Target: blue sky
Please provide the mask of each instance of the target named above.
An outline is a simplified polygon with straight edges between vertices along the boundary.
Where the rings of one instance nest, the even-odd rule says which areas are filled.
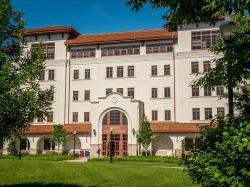
[[[26,27],[29,28],[57,25],[68,25],[73,27],[81,33],[85,34],[114,32],[149,29],[156,29],[161,28],[164,24],[162,17],[164,10],[152,10],[148,7],[137,13],[131,11],[130,7],[126,6],[126,0],[12,0],[12,3],[16,9],[22,11],[24,14],[24,18],[26,22]]]

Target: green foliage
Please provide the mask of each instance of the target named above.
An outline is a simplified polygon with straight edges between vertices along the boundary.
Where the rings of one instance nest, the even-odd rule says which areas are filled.
[[[0,0],[0,54],[0,141],[5,139],[17,131],[24,131],[28,126],[36,117],[48,115],[51,103],[49,99],[53,93],[52,89],[42,90],[36,80],[41,72],[44,68],[44,55],[41,46],[36,50],[31,53],[24,53],[25,49],[24,24],[21,13],[15,10],[11,5],[9,0]]]
[[[58,146],[58,150],[59,150],[59,146],[64,144],[65,140],[66,142],[66,138],[67,134],[66,131],[63,127],[62,125],[58,124],[53,126],[53,130],[51,140],[53,142]]]
[[[240,88],[240,91],[235,94],[235,104],[236,108],[240,113],[240,115],[245,117],[249,119],[250,121],[250,87],[246,87],[244,86]]]
[[[218,0],[190,0],[186,1],[180,0],[127,0],[127,4],[132,7],[132,10],[137,11],[141,10],[145,4],[149,4],[152,9],[165,9],[166,13],[163,15],[163,19],[169,22],[167,26],[171,28],[172,27],[177,25],[195,23],[205,22],[214,24],[218,19],[219,16],[223,16],[227,11],[230,15],[233,12],[239,13],[242,15],[246,13],[250,14],[249,13],[250,9],[250,0],[230,0],[226,1]]]
[[[210,125],[205,128],[201,132],[201,136],[202,142],[199,149],[195,149],[190,152],[184,159],[184,165],[186,166],[187,170],[193,181],[193,182],[200,183],[205,186],[248,186],[250,182],[250,122],[244,118],[240,117],[231,117],[224,120],[219,120],[217,125]]]
[[[137,135],[137,139],[138,143],[142,144],[142,145],[145,149],[149,149],[148,148],[152,140],[152,137],[153,133],[150,127],[150,124],[146,117],[144,116],[142,123],[140,126],[139,130],[139,134]]]
[[[7,149],[10,156],[17,156],[18,154],[17,146],[16,141],[16,139],[13,135],[9,141],[8,148]]]
[[[49,154],[41,154],[33,155],[27,154],[23,154],[22,156],[22,160],[36,160],[53,161],[58,161],[69,160],[73,160],[74,158],[73,156],[65,155]],[[1,154],[0,159],[18,159],[17,155],[13,156],[9,155],[2,155]]]

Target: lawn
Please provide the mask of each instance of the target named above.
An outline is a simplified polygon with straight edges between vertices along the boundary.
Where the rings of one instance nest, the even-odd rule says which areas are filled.
[[[179,166],[166,163],[159,163],[115,162],[111,164],[106,161],[93,161],[86,163],[71,163],[59,161],[24,160],[16,160],[0,159],[0,186],[13,186],[22,187],[26,186],[51,187],[61,186],[65,187],[88,186],[142,186],[176,186],[185,187],[198,186],[192,184],[187,174],[181,170],[183,169],[167,168],[173,166]]]

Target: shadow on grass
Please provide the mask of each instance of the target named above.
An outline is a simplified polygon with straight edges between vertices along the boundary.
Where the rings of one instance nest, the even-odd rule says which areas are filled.
[[[18,184],[4,185],[0,185],[0,187],[87,187],[84,185],[73,184],[69,184],[53,183],[45,184],[41,183],[21,183],[23,184]],[[96,186],[88,186],[91,187],[98,187]]]

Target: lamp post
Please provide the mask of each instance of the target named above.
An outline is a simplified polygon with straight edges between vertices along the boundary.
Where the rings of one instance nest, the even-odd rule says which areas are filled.
[[[113,151],[114,147],[113,137],[112,126],[110,129],[110,152],[109,150],[110,156],[110,163],[112,163],[113,159],[113,153],[114,149]]]
[[[234,35],[233,32],[235,27],[235,23],[232,21],[228,19],[226,19],[220,26],[220,32],[223,40],[225,44],[226,45],[230,44],[231,40],[232,40]],[[229,115],[233,115],[234,112],[233,107],[234,109],[233,96],[233,89],[231,85],[232,79],[232,77],[230,76],[228,76],[228,101],[229,111]],[[232,68],[232,64],[229,62],[227,62],[228,72],[230,72]]]
[[[76,131],[73,131],[74,139],[74,146],[73,149],[74,147],[73,151],[74,156],[75,154],[75,148],[76,136]]]

